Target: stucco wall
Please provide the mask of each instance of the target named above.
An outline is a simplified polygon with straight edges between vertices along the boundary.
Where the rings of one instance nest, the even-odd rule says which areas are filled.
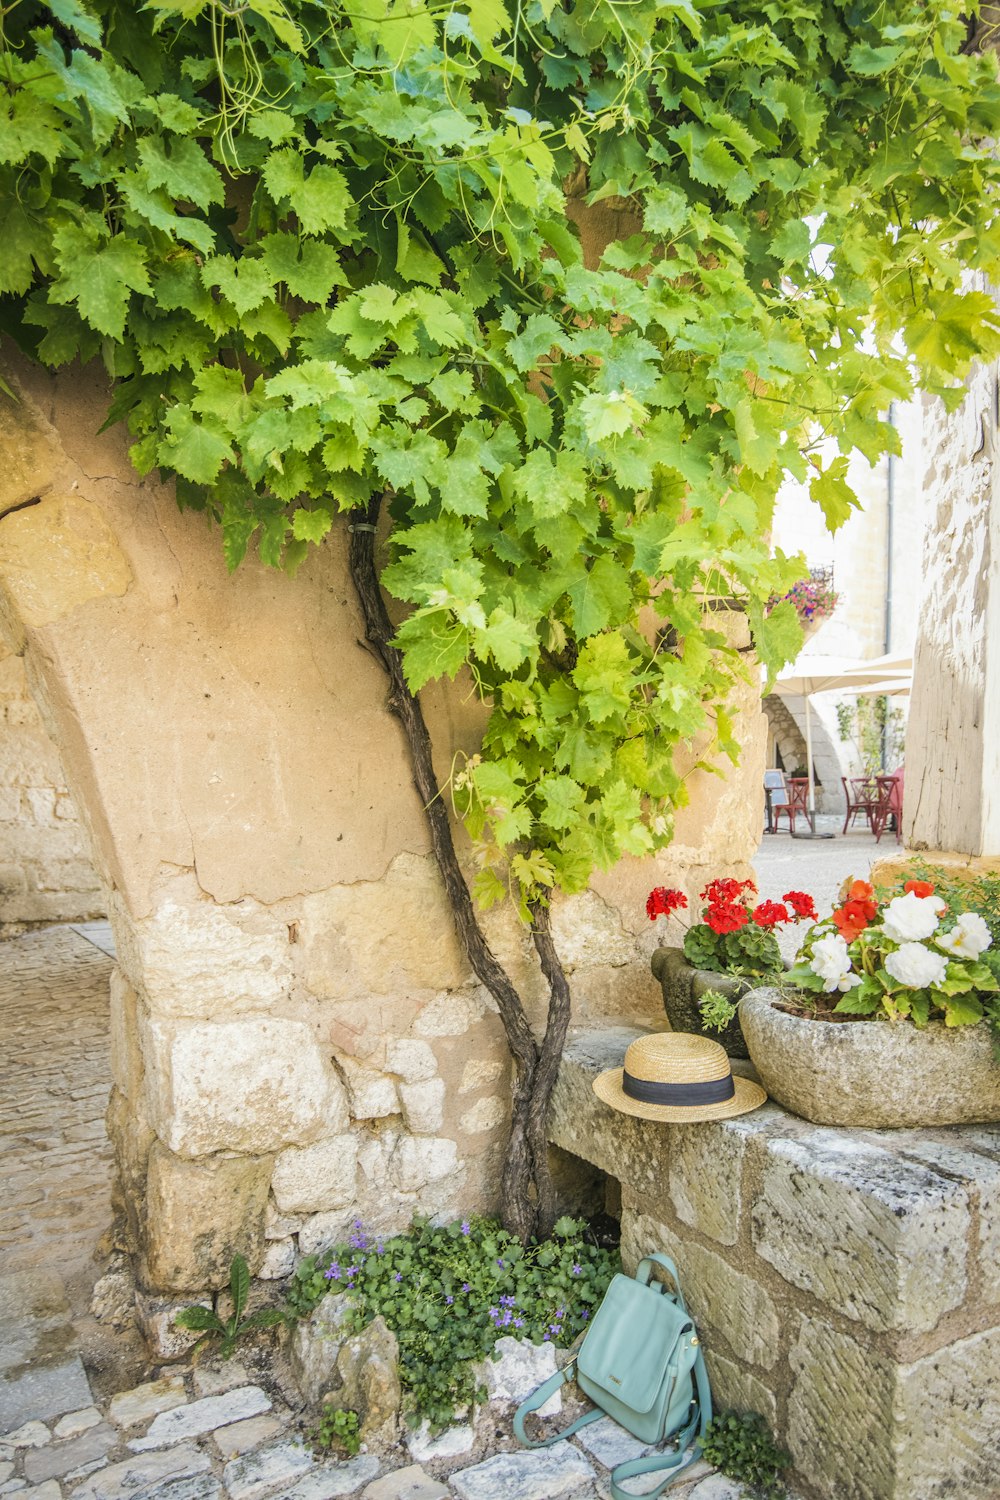
[[[342,1235],[355,1216],[382,1230],[406,1224],[415,1210],[440,1214],[493,1206],[507,1110],[507,1053],[493,1003],[470,975],[455,938],[396,723],[386,711],[382,673],[367,651],[346,568],[346,523],[292,580],[252,562],[228,577],[218,535],[200,515],[178,512],[171,489],[131,473],[121,432],[98,435],[105,399],[94,372],[50,378],[17,368],[25,399],[17,408],[2,402],[0,512],[36,496],[40,502],[0,518],[0,586],[6,635],[20,653],[89,831],[109,896],[120,967],[112,988],[114,1095],[109,1114],[121,1172],[122,1195],[145,1286],[169,1292],[223,1282],[234,1247],[265,1275],[287,1271],[294,1256]],[[657,862],[627,862],[554,910],[554,937],[571,974],[576,1018],[663,1019],[647,956],[657,940],[643,909],[650,885],[669,881],[697,890],[713,872],[746,872],[759,840],[764,722],[751,684],[739,732],[746,749],[743,771],[724,780],[695,771],[672,849]],[[456,747],[474,748],[479,718],[462,693],[424,695],[444,774]],[[526,937],[510,914],[491,915],[486,926],[540,1024],[545,995]]]
[[[80,822],[56,751],[27,686],[23,661],[0,642],[0,936],[11,936],[32,925],[97,917],[104,913],[104,899]]]

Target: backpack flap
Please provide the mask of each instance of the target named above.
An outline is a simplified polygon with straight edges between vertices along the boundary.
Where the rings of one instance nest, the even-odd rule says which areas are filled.
[[[612,1418],[644,1442],[658,1442],[673,1428],[666,1423],[675,1406],[686,1414],[691,1394],[689,1374],[697,1349],[691,1342],[694,1332],[689,1316],[669,1297],[624,1275],[615,1275],[578,1355],[578,1385]]]

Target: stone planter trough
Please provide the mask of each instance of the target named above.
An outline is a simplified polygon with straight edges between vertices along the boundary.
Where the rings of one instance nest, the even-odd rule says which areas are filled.
[[[774,1007],[779,991],[763,986],[746,995],[740,1007],[741,1026],[757,1073],[771,1098],[802,1117],[819,1124],[887,1129],[1000,1122],[1000,1065],[993,1058],[990,1031],[985,1025],[948,1029],[943,1022],[933,1021],[922,1032],[907,1022],[826,1022],[795,1016]]]
[[[651,962],[652,972],[661,985],[665,1010],[672,1029],[707,1036],[721,1043],[730,1057],[745,1059],[750,1056],[741,1028],[738,1015],[721,1034],[704,1026],[697,1002],[706,992],[714,990],[736,1001],[760,981],[736,978],[711,971],[692,968],[680,947],[662,947],[654,952]]]

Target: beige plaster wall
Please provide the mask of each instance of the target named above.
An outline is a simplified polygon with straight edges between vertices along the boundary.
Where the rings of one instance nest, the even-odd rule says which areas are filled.
[[[18,407],[0,398],[0,516],[0,606],[11,647],[23,654],[34,695],[60,752],[108,890],[120,964],[112,989],[114,1095],[108,1116],[121,1168],[122,1202],[146,1287],[167,1293],[223,1283],[234,1247],[263,1275],[283,1275],[296,1256],[340,1237],[356,1216],[383,1231],[406,1224],[415,1210],[443,1215],[493,1206],[507,1110],[507,1053],[493,1003],[469,973],[455,938],[396,723],[385,709],[385,680],[366,649],[346,567],[346,525],[291,579],[250,562],[229,578],[216,531],[198,514],[178,512],[171,489],[133,475],[121,431],[98,436],[105,395],[93,372],[50,378],[20,367],[7,371],[24,393]],[[554,936],[572,977],[576,1021],[605,1015],[663,1021],[647,958],[657,939],[643,908],[653,883],[684,883],[694,893],[714,872],[746,872],[759,840],[764,723],[753,683],[743,690],[744,769],[724,780],[694,771],[672,849],[656,862],[627,862],[554,910]],[[474,748],[478,717],[459,693],[428,692],[425,702],[445,773],[455,747]],[[525,934],[502,913],[486,924],[540,1023],[545,999]]]
[[[0,642],[0,937],[12,936],[33,925],[103,916],[105,904],[88,845],[55,748],[42,723],[40,714],[27,686],[23,660]]]

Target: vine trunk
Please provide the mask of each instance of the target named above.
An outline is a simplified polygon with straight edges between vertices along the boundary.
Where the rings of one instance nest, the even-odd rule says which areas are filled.
[[[472,897],[457,857],[447,811],[434,771],[431,739],[418,698],[409,689],[380,586],[375,559],[376,532],[382,496],[373,496],[362,520],[356,518],[350,529],[349,568],[364,618],[366,639],[389,681],[388,706],[403,726],[414,782],[427,819],[435,858],[446,889],[458,934],[473,971],[496,1001],[513,1062],[511,1133],[501,1180],[500,1201],[503,1226],[523,1241],[549,1233],[554,1215],[553,1195],[547,1157],[546,1118],[569,1023],[571,997],[567,978],[552,938],[548,906],[540,902],[531,904],[532,938],[550,994],[545,1032],[540,1047],[530,1028],[521,997],[511,979],[490,948],[479,924]]]

